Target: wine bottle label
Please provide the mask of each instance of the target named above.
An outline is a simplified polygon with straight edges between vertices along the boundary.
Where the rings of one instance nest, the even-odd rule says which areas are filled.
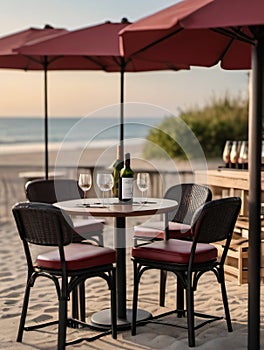
[[[133,197],[133,178],[122,178],[122,199],[132,199]]]

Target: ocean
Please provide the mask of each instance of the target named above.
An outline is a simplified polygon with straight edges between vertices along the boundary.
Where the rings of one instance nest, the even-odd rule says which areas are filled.
[[[66,142],[71,147],[77,147],[84,142],[89,143],[89,147],[104,147],[118,141],[120,136],[119,119],[110,117],[86,118],[69,117],[65,118],[61,117],[53,117],[48,119],[48,130],[49,148],[58,147],[62,142]],[[34,149],[36,150],[43,149],[44,141],[44,118],[38,117],[0,117],[0,153],[26,152]],[[151,128],[159,125],[162,121],[162,117],[149,117],[135,118],[130,117],[125,118],[124,133],[125,140],[135,140],[136,143],[146,138]]]

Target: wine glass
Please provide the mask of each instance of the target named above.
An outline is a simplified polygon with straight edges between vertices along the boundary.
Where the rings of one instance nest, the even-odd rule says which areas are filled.
[[[227,140],[225,144],[225,146],[223,152],[223,160],[226,166],[226,168],[228,168],[230,164],[230,156],[232,145],[232,141],[228,140]]]
[[[108,173],[98,173],[97,176],[97,184],[99,188],[103,193],[103,205],[104,207],[105,192],[109,191],[113,188],[114,182],[114,180],[112,174]]]
[[[91,173],[87,172],[89,173],[80,173],[79,177],[78,184],[83,191],[84,193],[84,199],[87,198],[87,192],[91,189],[92,183],[92,178]]]
[[[232,168],[236,168],[239,152],[238,154],[239,148],[239,142],[237,141],[233,141],[232,147],[231,149],[230,158],[231,166]]]
[[[150,178],[148,173],[144,172],[137,174],[137,185],[142,194],[141,199],[142,203],[144,202],[143,199],[143,193],[148,190],[150,182]]]
[[[245,169],[247,168],[248,160],[248,142],[246,141],[242,141],[241,148],[240,147],[240,152],[239,156],[238,161],[240,168]]]

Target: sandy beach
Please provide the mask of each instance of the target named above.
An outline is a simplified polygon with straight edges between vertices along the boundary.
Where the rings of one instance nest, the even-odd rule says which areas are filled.
[[[24,154],[0,154],[0,192],[0,233],[1,241],[0,256],[2,268],[0,274],[0,305],[1,309],[0,322],[0,349],[34,349],[49,350],[56,349],[56,327],[51,327],[34,332],[25,332],[22,345],[16,342],[16,338],[27,272],[23,249],[11,215],[11,208],[14,203],[25,200],[24,189],[24,179],[19,177],[20,172],[43,169],[43,154],[37,151]],[[247,312],[248,284],[238,285],[235,277],[227,276],[227,289],[231,316],[233,324],[233,333],[227,333],[225,320],[221,320],[208,325],[196,331],[196,348],[205,350],[240,349],[247,349]],[[129,330],[118,332],[118,340],[113,340],[110,335],[90,343],[85,342],[67,348],[78,349],[152,349],[181,350],[188,349],[187,330],[175,327],[148,323],[138,328],[137,335],[132,337]],[[148,310],[154,315],[173,309],[175,305],[175,280],[174,276],[169,276],[168,281],[166,300],[166,307],[161,309],[158,304],[159,276],[155,271],[146,273],[141,283],[139,307]],[[28,319],[32,323],[56,318],[56,298],[53,286],[39,281],[33,289]],[[213,274],[207,274],[201,279],[195,299],[195,306],[197,311],[219,315],[223,315],[220,288]],[[109,299],[105,283],[98,279],[87,281],[87,319],[95,311],[108,307]],[[130,249],[127,248],[127,289],[128,307],[132,305],[132,264],[130,260]],[[261,306],[261,347],[264,347],[264,292],[262,287]],[[97,161],[101,151],[97,149],[92,151],[84,164],[91,166]],[[107,244],[112,245],[111,222],[107,221],[105,232]],[[90,331],[70,329],[67,334],[69,339],[85,332],[90,335]],[[170,316],[165,320],[174,323],[185,323],[186,319],[179,320],[174,316]],[[56,152],[51,152],[50,159],[52,165],[56,158]],[[132,151],[140,157],[140,148]]]

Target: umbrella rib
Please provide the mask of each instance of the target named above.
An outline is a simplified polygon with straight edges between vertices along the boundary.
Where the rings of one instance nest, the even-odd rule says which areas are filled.
[[[163,41],[167,40],[168,39],[178,33],[182,31],[185,28],[178,28],[178,29],[157,40],[154,41],[150,44],[133,53],[130,57],[132,57],[143,52],[156,45]]]
[[[244,33],[239,30],[241,29],[234,27],[229,28],[231,29],[221,28],[211,28],[212,31],[231,37],[233,39],[245,42],[246,43],[253,45],[255,45],[255,40]]]
[[[244,33],[239,29],[242,27],[237,28],[235,27],[233,28],[232,28],[237,35],[238,35],[240,39],[241,37],[241,40],[245,40],[246,42],[247,43],[255,45],[255,38],[251,37]]]
[[[95,64],[102,69],[102,70],[107,71],[107,65],[102,64],[101,62],[88,56],[82,56],[86,59]],[[111,56],[113,60],[120,68],[121,71],[122,62],[118,60],[116,56]],[[119,56],[121,61],[122,56]]]
[[[64,57],[65,56],[59,55],[61,56],[57,56],[51,59],[49,59],[51,60],[47,62],[47,66],[57,60]],[[48,55],[47,57],[49,57]]]
[[[107,66],[102,64],[96,60],[91,58],[92,57],[86,56],[82,56],[87,60],[95,64],[101,69],[105,71],[107,71]],[[28,58],[28,59],[34,62],[38,63],[42,65],[45,63],[31,56],[27,55],[24,56]],[[51,59],[47,62],[46,61],[47,66],[48,66],[55,61],[59,59],[65,57],[62,55],[58,56],[57,56]]]
[[[28,60],[39,64],[43,66],[44,64],[40,61],[28,55],[24,55]],[[26,68],[25,66],[24,69],[25,70],[27,70],[30,65],[31,64],[27,64]]]
[[[46,65],[48,66],[46,67],[50,66],[48,65],[59,59],[63,57],[64,56],[57,56],[50,60],[51,61],[44,62],[33,57],[29,55],[24,55],[27,59],[28,57],[28,60],[39,64],[43,66]],[[48,57],[47,55],[46,57]]]
[[[231,38],[231,39],[228,43],[226,47],[220,56],[220,61],[222,61],[228,51],[232,44],[235,39],[233,38]]]
[[[88,56],[83,55],[85,56],[82,56],[87,60],[95,64],[101,69],[105,71],[107,71],[106,66],[102,64],[95,59],[92,58]]]
[[[231,37],[233,39],[242,41],[248,43],[252,45],[256,45],[254,39],[245,34],[238,29],[240,28],[231,27],[230,29],[220,28],[209,28],[213,31],[223,35]],[[139,54],[160,43],[161,42],[166,40],[184,30],[184,28],[177,28],[176,30],[159,39],[155,41],[135,52],[130,56],[130,58]],[[227,48],[228,49],[230,44],[229,44]]]
[[[120,56],[118,56],[119,59],[120,57],[120,60],[117,59],[117,56],[113,56],[112,59],[113,57],[114,62],[120,66],[121,69],[122,65],[124,67],[126,66],[126,62],[124,61],[124,57]],[[122,61],[123,59],[123,63]]]

